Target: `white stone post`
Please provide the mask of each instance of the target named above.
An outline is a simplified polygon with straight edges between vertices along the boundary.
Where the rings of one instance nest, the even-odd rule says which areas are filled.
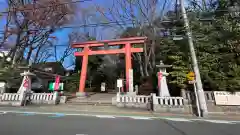
[[[151,93],[152,103],[151,102],[152,106],[152,110],[155,111],[156,111],[156,108],[158,104],[158,100],[156,94],[155,93]]]
[[[1,94],[5,93],[6,89],[6,83],[4,82],[0,82],[0,94]]]
[[[156,105],[158,104],[157,99],[157,97],[155,93],[151,93],[152,99],[153,104]]]
[[[135,93],[137,96],[138,92],[138,85],[135,85]]]
[[[117,93],[116,98],[117,103],[121,102],[120,101],[120,93]]]
[[[19,106],[23,106],[25,104],[26,100],[26,92],[21,92],[19,98]]]
[[[55,91],[53,95],[53,99],[55,106],[58,102],[58,95],[59,95],[57,91]]]

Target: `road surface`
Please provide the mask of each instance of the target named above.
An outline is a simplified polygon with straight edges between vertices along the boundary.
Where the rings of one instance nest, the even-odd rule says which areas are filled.
[[[38,114],[27,112],[23,113],[5,112],[0,112],[0,135],[216,135],[240,135],[240,122],[230,121],[210,121],[204,120],[177,118],[164,118],[158,119],[142,117],[125,117],[105,115],[97,115],[93,116],[89,115],[74,115],[52,114]]]

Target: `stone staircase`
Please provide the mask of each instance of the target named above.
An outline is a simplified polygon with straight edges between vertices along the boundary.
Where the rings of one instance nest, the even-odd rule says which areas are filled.
[[[68,99],[67,104],[80,105],[91,105],[106,106],[111,106],[112,104],[112,98],[116,96],[116,94],[110,93],[97,93],[93,94],[89,94],[89,96],[87,97],[75,97]]]

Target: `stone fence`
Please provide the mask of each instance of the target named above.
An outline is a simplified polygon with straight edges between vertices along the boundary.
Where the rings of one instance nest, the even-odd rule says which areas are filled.
[[[157,97],[156,94],[151,94],[150,96],[136,95],[122,95],[118,93],[116,97],[116,103],[112,103],[118,107],[137,108],[152,110],[158,112],[184,112],[184,99],[181,97]]]
[[[6,105],[17,106],[21,106],[23,103],[24,98],[25,98],[23,94],[15,93],[2,93],[4,94],[0,94],[0,105]]]
[[[30,98],[32,103],[35,104],[57,104],[57,102],[58,94],[56,93],[33,93]]]
[[[122,95],[118,93],[116,97],[114,98],[113,99],[113,105],[115,105],[118,107],[139,108],[150,110],[152,110],[156,112],[174,112],[179,113],[196,114],[197,112],[196,102],[195,95],[193,92],[187,91],[182,91],[182,97],[159,97],[155,95],[157,94],[151,94],[150,96],[136,95]],[[214,92],[210,91],[205,91],[205,97],[207,105],[208,110],[210,114],[240,114],[240,106],[230,106],[216,105],[215,101]]]
[[[128,95],[122,95],[119,93],[117,93],[116,99],[116,103],[115,103],[117,107],[122,107],[137,108],[150,109],[150,102],[151,96],[146,96],[140,95],[136,96]]]
[[[157,94],[152,94],[153,106],[153,111],[158,112],[177,112],[184,113],[184,99],[181,97],[159,97],[155,95]]]
[[[54,105],[61,103],[65,103],[66,101],[66,97],[62,96],[59,96],[57,92],[53,93],[32,93],[30,96],[31,105],[32,104],[56,104]],[[26,102],[26,100],[30,97],[25,93],[2,93],[4,94],[0,94],[0,105],[20,106],[23,106]]]
[[[195,100],[195,96],[194,92],[193,92],[182,90],[181,93],[182,97],[186,100],[190,101],[194,101]],[[214,94],[214,92],[212,91],[205,91],[204,93],[206,101],[215,101]]]

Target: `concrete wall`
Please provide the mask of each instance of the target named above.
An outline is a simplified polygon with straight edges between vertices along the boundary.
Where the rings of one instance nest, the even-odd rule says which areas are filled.
[[[215,104],[215,100],[213,91],[205,91],[205,97],[207,105],[207,106],[209,113],[215,114],[213,113],[220,114],[240,114],[240,106],[231,106],[217,105]],[[190,113],[194,113],[195,110],[196,112],[196,102],[195,97],[193,92],[185,91],[182,90],[182,95],[185,99],[185,111]]]

